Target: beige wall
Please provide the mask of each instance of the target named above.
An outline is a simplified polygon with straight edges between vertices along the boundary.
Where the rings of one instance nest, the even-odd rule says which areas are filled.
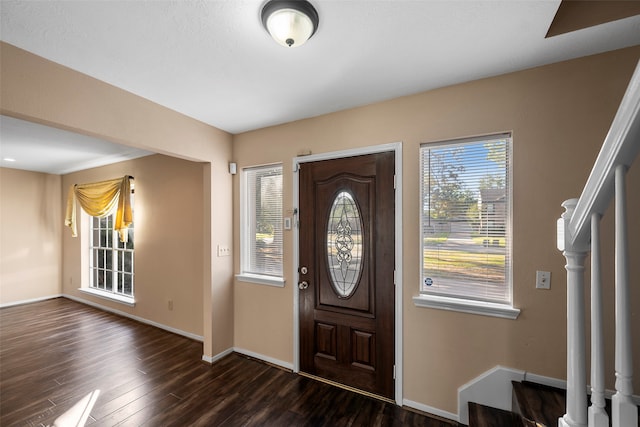
[[[564,259],[555,247],[555,222],[562,212],[561,201],[579,195],[640,55],[640,47],[618,51],[454,86],[358,108],[234,136],[234,158],[240,167],[281,161],[288,172],[296,154],[310,149],[314,154],[401,141],[403,145],[403,306],[404,398],[421,404],[457,413],[457,388],[498,364],[556,378],[566,378],[566,307]],[[523,311],[516,321],[417,307],[413,304],[412,297],[417,294],[420,279],[418,150],[421,143],[505,131],[513,131],[513,271],[514,305]],[[237,282],[234,287],[235,346],[292,363],[293,241],[289,231],[284,242],[286,287],[282,289]],[[640,222],[631,220],[631,259],[640,259]],[[535,270],[552,271],[551,290],[535,290]],[[292,173],[284,173],[284,211],[292,209]],[[640,192],[631,189],[629,212],[640,212]],[[640,188],[640,164],[629,175],[629,188]],[[640,335],[640,313],[637,303],[633,308],[634,336]],[[606,313],[612,314],[611,280],[607,280]],[[640,372],[640,340],[635,340],[635,371]],[[236,271],[238,271],[238,220],[234,224]],[[234,208],[238,209],[239,179],[234,177]],[[640,273],[639,263],[633,263],[632,282],[637,284]],[[613,279],[611,260],[605,264],[606,279]],[[632,301],[640,301],[640,286],[633,286]],[[605,234],[607,252],[611,254],[611,231]],[[608,349],[607,372],[613,372],[613,359]],[[612,328],[609,320],[607,340],[612,345]],[[635,390],[640,390],[640,376],[635,377]],[[613,389],[613,380],[606,386]]]
[[[227,163],[232,160],[242,166],[281,162],[288,171],[293,157],[301,151],[326,152],[399,141],[403,142],[404,312],[404,399],[455,413],[458,387],[487,369],[500,364],[558,378],[565,377],[565,299],[563,259],[555,248],[555,221],[561,212],[561,201],[579,195],[640,53],[638,47],[436,90],[355,109],[234,136],[6,44],[0,42],[0,113],[178,157],[203,162],[202,279],[204,354],[211,357],[234,345],[284,362],[293,362],[293,284],[290,276],[293,261],[291,232],[284,237],[286,287],[276,288],[232,282],[232,273],[238,270],[238,224],[237,219],[239,178],[228,175]],[[420,267],[418,227],[418,151],[419,143],[510,130],[514,136],[514,303],[523,313],[514,321],[414,307],[411,297],[417,293]],[[534,290],[535,270],[552,271],[552,290]],[[631,259],[640,258],[639,222],[632,220]],[[284,178],[285,211],[292,210],[292,172]],[[233,246],[234,259],[215,257],[216,245]],[[640,167],[636,166],[629,174],[630,189],[639,188]],[[640,212],[638,191],[631,194],[629,212]],[[636,339],[634,371],[640,373],[640,343]],[[638,307],[633,308],[634,337],[639,335]],[[606,313],[613,313],[611,291],[605,292]],[[633,263],[632,280],[638,282],[640,264]],[[610,261],[604,268],[609,285],[613,275]],[[611,232],[606,231],[605,248],[611,253]],[[640,287],[633,287],[632,301],[640,301]],[[607,350],[608,371],[612,371],[612,355]],[[613,339],[609,323],[607,338],[610,344]],[[150,301],[150,312],[161,301]],[[612,225],[609,213],[604,225]],[[640,390],[638,375],[634,389]]]
[[[205,162],[202,199],[204,203],[202,228],[204,239],[202,250],[203,256],[202,311],[203,315],[204,355],[211,357],[233,347],[233,317],[229,308],[233,306],[232,263],[231,257],[216,257],[213,249],[219,244],[231,246],[232,236],[232,191],[228,165],[232,152],[232,135],[100,81],[49,61],[0,41],[0,113],[10,116],[56,127],[159,153],[190,160]]]
[[[6,168],[0,168],[0,305],[8,304],[59,295],[61,291],[61,234],[63,219],[61,211],[60,184],[61,176]]]
[[[86,238],[86,229],[78,226],[78,238],[73,238],[69,229],[63,230],[63,293],[114,309],[195,335],[203,336],[203,311],[202,298],[203,254],[202,250],[204,237],[202,232],[203,214],[202,190],[203,184],[203,164],[161,155],[154,155],[142,158],[69,174],[62,177],[63,199],[72,185],[105,180],[130,175],[135,177],[134,217],[135,239],[134,272],[135,308],[82,293],[78,288],[89,286],[86,270],[88,254],[81,244]],[[173,310],[168,309],[168,300],[173,300]]]

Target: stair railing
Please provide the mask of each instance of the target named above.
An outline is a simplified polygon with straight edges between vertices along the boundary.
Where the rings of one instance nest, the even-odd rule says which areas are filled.
[[[609,427],[609,418],[605,410],[602,288],[600,266],[600,220],[611,203],[611,198],[615,196],[615,384],[616,391],[612,399],[611,426],[616,427],[638,427],[638,409],[633,400],[632,371],[632,354],[628,238],[626,211],[626,172],[640,152],[640,61],[633,75],[580,198],[567,200],[561,205],[566,209],[558,221],[558,247],[566,258],[567,282],[567,390],[566,413],[558,422],[559,427]],[[584,260],[591,251],[591,406],[587,408],[584,288]]]

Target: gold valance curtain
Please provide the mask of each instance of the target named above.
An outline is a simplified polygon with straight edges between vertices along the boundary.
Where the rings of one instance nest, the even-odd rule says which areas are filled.
[[[68,196],[65,220],[65,225],[71,228],[73,237],[77,237],[76,214],[76,201],[78,201],[83,209],[90,215],[96,217],[103,217],[107,215],[117,206],[114,228],[118,231],[121,242],[128,242],[128,234],[127,229],[132,223],[132,216],[130,198],[131,191],[130,182],[131,176],[126,175],[122,178],[85,184],[75,184],[70,188]]]

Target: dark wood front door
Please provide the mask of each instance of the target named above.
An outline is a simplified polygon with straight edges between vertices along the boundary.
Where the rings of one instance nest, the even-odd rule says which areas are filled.
[[[395,296],[394,275],[395,253],[395,193],[394,186],[395,152],[386,152],[338,159],[304,163],[300,167],[299,211],[300,229],[299,236],[300,368],[303,372],[388,398],[394,399],[394,330]]]

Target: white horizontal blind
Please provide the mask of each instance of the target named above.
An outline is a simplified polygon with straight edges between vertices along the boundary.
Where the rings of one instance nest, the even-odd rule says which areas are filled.
[[[426,144],[421,146],[421,202],[422,268],[421,293],[511,304],[510,250],[511,246],[510,216],[511,206],[510,160],[511,140],[510,133],[485,137]]]
[[[272,166],[249,168],[243,170],[245,187],[245,224],[243,262],[243,273],[282,277],[283,271],[283,256],[282,245],[283,241],[282,218],[282,165]]]

